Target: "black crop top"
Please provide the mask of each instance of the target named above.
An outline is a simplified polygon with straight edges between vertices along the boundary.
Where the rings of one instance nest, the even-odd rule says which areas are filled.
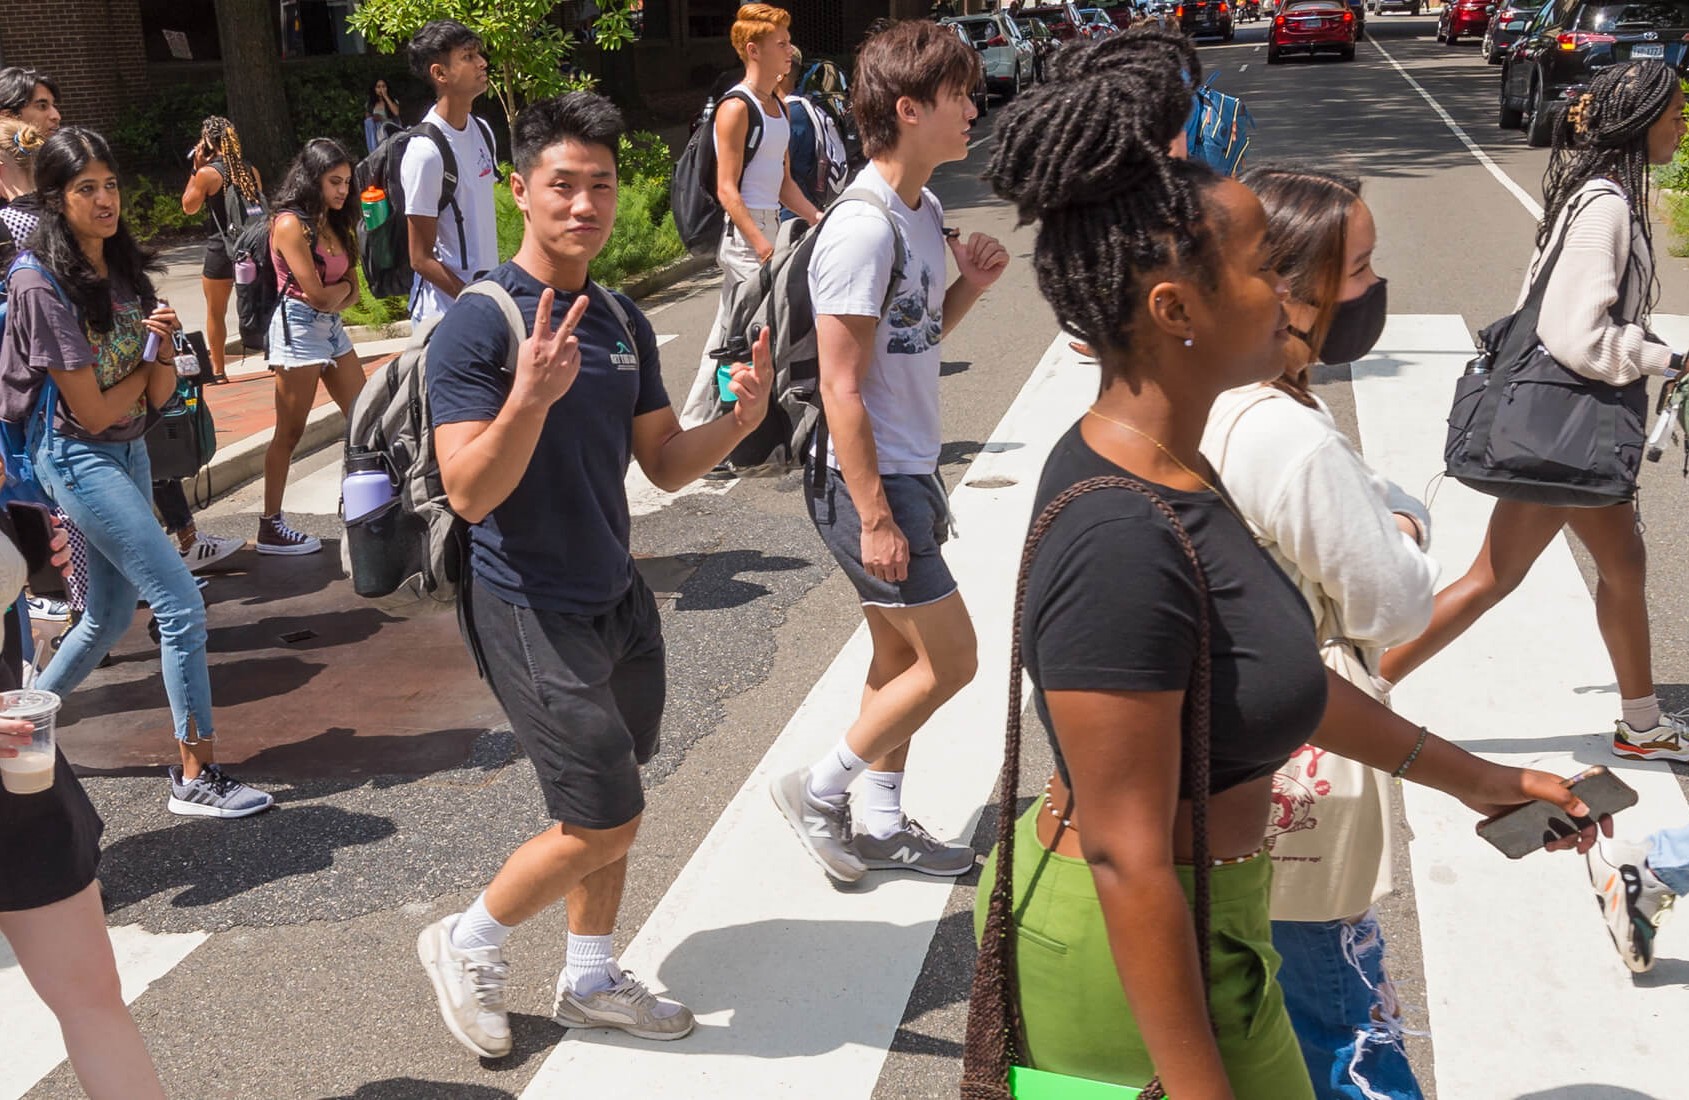
[[[1068,775],[1043,696],[1043,691],[1162,691],[1186,689],[1194,672],[1198,594],[1193,568],[1166,518],[1144,497],[1125,490],[1107,489],[1087,494],[1068,506],[1052,525],[1032,566],[1022,628],[1022,652],[1061,776]],[[1326,706],[1326,680],[1308,607],[1293,585],[1221,500],[1209,492],[1187,492],[1151,485],[1175,510],[1188,531],[1208,576],[1211,592],[1213,680],[1210,790],[1215,793],[1273,773],[1315,732]],[[1127,473],[1090,449],[1075,425],[1057,443],[1044,467],[1034,515],[1069,486],[1093,477]]]

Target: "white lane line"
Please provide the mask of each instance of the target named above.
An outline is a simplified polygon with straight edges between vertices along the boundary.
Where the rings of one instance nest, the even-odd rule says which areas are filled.
[[[968,144],[968,149],[970,152],[982,144],[989,140],[991,135],[987,134],[986,136],[976,139]]]
[[[1621,965],[1597,913],[1581,858],[1565,853],[1507,861],[1474,834],[1474,814],[1448,797],[1408,783],[1403,794],[1413,835],[1412,860],[1439,1095],[1467,1100],[1506,1100],[1526,1096],[1661,1095],[1661,1073],[1673,1073],[1681,1053],[1666,1022],[1689,1019],[1689,988],[1682,983],[1680,962],[1662,959],[1663,980],[1636,983]],[[1556,537],[1520,588],[1439,656],[1396,688],[1393,700],[1401,713],[1468,748],[1510,764],[1534,764],[1566,775],[1596,762],[1610,767],[1640,792],[1641,802],[1616,819],[1620,836],[1639,838],[1654,829],[1689,821],[1689,805],[1667,765],[1618,762],[1606,747],[1619,706],[1611,666],[1601,642],[1589,592],[1564,539]],[[1447,411],[1455,381],[1471,352],[1467,326],[1460,316],[1391,317],[1376,355],[1354,367],[1354,394],[1367,462],[1406,487],[1424,487],[1440,470]],[[1461,576],[1481,543],[1492,500],[1445,479],[1433,500],[1435,548],[1446,582]],[[1623,1021],[1594,1044],[1586,1037],[1589,1020]],[[1689,944],[1666,935],[1661,946],[1681,959]],[[1509,1004],[1525,1008],[1496,1012],[1501,990]]]
[[[1238,71],[1240,73],[1247,71],[1249,67],[1249,63],[1245,63],[1240,65]]]
[[[835,741],[857,709],[870,647],[864,627],[845,645],[711,830],[622,957],[622,963],[688,1002],[699,1018],[697,1033],[673,1046],[600,1033],[567,1033],[523,1095],[534,1100],[590,1095],[767,1098],[825,1094],[830,1100],[853,1100],[871,1095],[951,888],[948,881],[874,874],[862,889],[834,889],[809,859],[769,800],[768,779],[811,761]],[[961,534],[945,551],[975,619],[982,675],[935,716],[914,740],[907,789],[912,810],[940,836],[970,835],[1000,766],[1012,582],[1036,484],[1047,451],[1096,393],[1096,367],[1081,364],[1062,335],[1054,341],[951,499]]]
[[[678,338],[679,334],[670,333],[668,334],[658,334],[655,338],[657,347],[660,348],[672,341]]]
[[[65,1051],[56,1018],[34,993],[4,938],[0,936],[0,1005],[5,1006],[3,1028],[5,1057],[0,1059],[0,1100],[17,1100],[65,1059]],[[131,1004],[155,981],[171,971],[208,937],[206,933],[151,934],[134,925],[111,927],[110,936],[122,984],[123,1001]]]
[[[1367,40],[1420,96],[1455,136],[1501,185],[1520,202],[1536,221],[1541,221],[1543,209],[1532,196],[1506,174],[1499,166],[1466,132],[1443,107],[1379,42],[1369,36]]]

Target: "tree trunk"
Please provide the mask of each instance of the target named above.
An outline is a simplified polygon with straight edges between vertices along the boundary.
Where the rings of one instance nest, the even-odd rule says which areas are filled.
[[[298,149],[283,84],[278,31],[279,14],[274,0],[215,0],[230,120],[236,124],[247,160],[259,168],[264,177],[267,190],[280,180],[282,171]]]

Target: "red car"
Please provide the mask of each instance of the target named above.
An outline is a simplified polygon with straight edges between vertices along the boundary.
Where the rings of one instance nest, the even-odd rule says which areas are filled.
[[[1267,50],[1267,64],[1278,64],[1286,52],[1335,52],[1345,61],[1354,60],[1356,53],[1356,21],[1354,13],[1344,0],[1289,0],[1274,17],[1268,33]]]
[[[1460,37],[1469,35],[1484,36],[1489,27],[1492,0],[1451,0],[1445,3],[1438,24],[1437,40],[1451,47],[1456,46]]]

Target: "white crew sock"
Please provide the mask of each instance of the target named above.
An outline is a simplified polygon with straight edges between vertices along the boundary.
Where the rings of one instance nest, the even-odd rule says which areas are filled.
[[[515,928],[498,922],[488,911],[485,902],[486,896],[484,891],[460,917],[453,930],[451,938],[453,947],[461,951],[489,947],[501,949]]]
[[[863,788],[863,794],[859,804],[861,827],[876,839],[884,839],[898,832],[903,827],[903,815],[901,807],[901,791],[905,773],[870,771]]]
[[[812,766],[808,784],[808,793],[819,799],[835,800],[842,796],[853,781],[866,771],[869,762],[856,755],[842,738],[839,743]]]
[[[1643,732],[1657,727],[1661,721],[1661,709],[1657,694],[1651,694],[1647,697],[1636,699],[1621,699],[1621,711],[1624,722],[1635,732]]]
[[[621,978],[621,972],[613,960],[613,935],[584,935],[570,932],[567,939],[566,964],[559,980],[559,992],[566,988],[577,995],[586,996],[612,986]]]

